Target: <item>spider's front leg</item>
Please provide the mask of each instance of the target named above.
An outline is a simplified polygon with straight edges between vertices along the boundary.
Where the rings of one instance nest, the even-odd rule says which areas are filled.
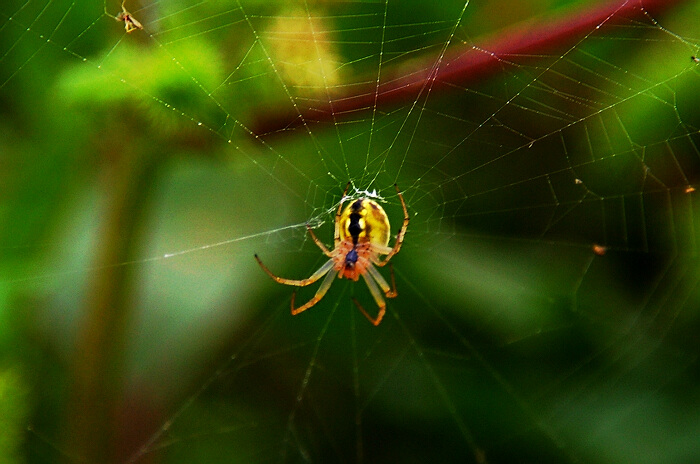
[[[306,224],[307,230],[317,246],[318,246],[325,255],[331,258],[333,257],[332,253],[328,250],[326,246],[319,240],[313,231],[309,224]]]
[[[346,186],[341,197],[341,199],[335,218],[334,247],[337,247],[340,242],[340,220],[342,213],[342,208],[347,192],[351,185],[350,180],[346,185]]]
[[[394,185],[401,203],[404,215],[404,219],[401,227],[398,232],[396,237],[396,241],[394,247],[386,255],[383,260],[376,259],[375,264],[380,267],[385,266],[392,257],[399,252],[402,245],[407,228],[410,220],[410,216],[407,209],[403,196],[396,183]]]

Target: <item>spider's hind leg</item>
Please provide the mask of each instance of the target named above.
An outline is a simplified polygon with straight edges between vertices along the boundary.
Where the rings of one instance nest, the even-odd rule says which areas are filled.
[[[378,326],[381,322],[385,314],[386,308],[386,304],[384,303],[381,305],[378,313],[376,318],[372,318],[369,314],[359,302],[356,298],[352,297],[353,302],[362,313],[374,326]]]
[[[336,272],[328,272],[328,273],[312,299],[305,304],[297,308],[294,307],[295,302],[295,298],[296,292],[292,293],[291,304],[291,314],[296,315],[310,308],[320,301],[324,297],[331,285],[336,276]]]

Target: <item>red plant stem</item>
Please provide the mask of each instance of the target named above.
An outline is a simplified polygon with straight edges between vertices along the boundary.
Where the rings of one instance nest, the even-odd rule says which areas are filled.
[[[571,46],[614,17],[635,15],[641,17],[646,11],[653,17],[674,6],[683,3],[683,0],[613,0],[568,10],[566,13],[553,17],[541,17],[499,32],[498,37],[477,46],[465,46],[445,56],[436,71],[436,59],[433,55],[417,65],[413,70],[392,78],[389,71],[383,73],[384,81],[377,90],[374,84],[362,87],[352,86],[353,93],[334,96],[332,101],[320,102],[315,106],[298,107],[299,113],[282,112],[263,115],[252,130],[257,134],[265,134],[313,122],[342,119],[344,114],[351,114],[378,106],[416,100],[421,91],[432,86],[432,90],[445,90],[448,84],[465,85],[483,80],[504,70],[499,57],[542,54]]]

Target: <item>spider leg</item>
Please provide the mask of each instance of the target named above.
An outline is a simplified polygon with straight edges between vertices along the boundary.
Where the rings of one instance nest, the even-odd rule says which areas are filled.
[[[337,247],[340,240],[340,232],[339,225],[340,219],[342,212],[342,208],[346,194],[350,187],[351,183],[350,180],[346,185],[336,214],[335,221],[334,247],[338,248]]]
[[[296,291],[292,294],[291,303],[291,314],[296,315],[315,305],[319,301],[323,298],[330,287],[333,281],[337,274],[334,272],[329,272],[326,276],[321,285],[312,299],[305,304],[297,308],[294,307]],[[328,261],[331,263],[333,261]]]
[[[387,264],[388,261],[400,250],[404,237],[410,218],[406,205],[401,192],[395,183],[395,187],[403,209],[404,215],[404,219],[402,225],[397,234],[396,241],[394,246],[389,253],[385,256],[383,260],[376,259],[375,263],[376,265],[381,267]]]
[[[372,264],[368,265],[367,269],[371,277],[377,282],[387,298],[395,298],[398,294],[396,288],[395,278],[394,275],[393,266],[390,262],[389,266],[390,270],[391,284],[391,288],[386,280]]]
[[[370,244],[372,253],[387,255],[392,252],[392,247],[384,246],[376,244]],[[372,260],[375,264],[382,262],[382,261],[378,256],[374,256],[373,255]]]
[[[379,308],[376,318],[372,318],[356,298],[352,298],[354,303],[363,314],[374,326],[378,326],[385,314],[386,308],[386,304],[379,288],[371,276],[368,276],[367,273],[363,273],[362,275],[373,297]]]
[[[332,258],[332,254],[327,248],[316,236],[309,224],[306,225],[308,231],[315,243],[321,250],[325,255]]]
[[[323,265],[307,279],[297,280],[282,278],[275,275],[263,264],[259,257],[255,253],[255,258],[260,266],[272,279],[279,283],[294,286],[307,286],[317,281],[331,270],[334,264],[333,260],[329,260]]]

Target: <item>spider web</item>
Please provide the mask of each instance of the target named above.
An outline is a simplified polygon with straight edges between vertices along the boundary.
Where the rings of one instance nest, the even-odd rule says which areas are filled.
[[[101,457],[118,462],[635,462],[690,461],[699,457],[697,365],[698,293],[696,188],[700,171],[698,132],[698,3],[686,1],[659,13],[645,2],[619,2],[570,38],[529,51],[502,48],[498,36],[545,26],[587,5],[580,2],[439,2],[435,5],[394,2],[148,1],[123,5],[145,28],[126,35],[118,1],[13,0],[0,15],[0,96],[3,100],[3,150],[25,176],[7,180],[17,200],[6,214],[29,225],[9,229],[4,282],[16,301],[29,303],[45,356],[62,366],[61,373],[39,361],[38,383],[61,386],[55,394],[38,393],[26,446],[29,462],[81,462]],[[351,198],[373,196],[385,207],[395,234],[403,216],[393,183],[402,190],[412,219],[401,252],[392,259],[398,290],[380,327],[371,327],[351,301],[353,295],[371,312],[376,308],[363,282],[336,281],[323,301],[295,318],[288,313],[292,288],[275,284],[256,266],[254,252],[278,275],[298,279],[309,276],[326,259],[305,232],[308,223],[328,246],[332,240],[333,218],[348,179]],[[84,328],[115,313],[110,340],[85,342]],[[95,361],[105,370],[91,376],[87,354],[106,344],[121,354]],[[86,385],[105,390],[103,398],[74,393]],[[485,59],[491,66],[460,73],[460,66]],[[23,108],[17,95],[29,95],[41,108]],[[316,287],[298,289],[297,302],[311,298]],[[38,190],[49,198],[27,208]],[[41,170],[56,170],[51,183]]]

